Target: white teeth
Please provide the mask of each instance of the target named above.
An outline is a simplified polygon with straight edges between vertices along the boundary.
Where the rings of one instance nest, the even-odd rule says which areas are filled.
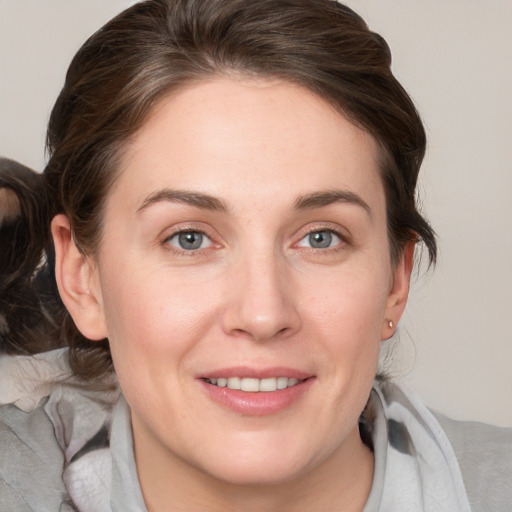
[[[231,377],[227,379],[227,386],[229,389],[236,390],[240,390],[241,388],[241,379],[237,377]]]
[[[283,377],[258,379],[256,378],[247,378],[232,377],[228,378],[207,379],[210,384],[220,387],[226,387],[233,390],[241,390],[247,392],[271,392],[288,388],[296,385],[301,382],[300,379]]]
[[[277,379],[275,378],[265,378],[267,379],[262,379],[259,383],[259,391],[269,392],[278,390],[277,389]]]
[[[277,378],[277,389],[285,389],[287,386],[288,388],[288,378],[284,377],[281,377]]]
[[[241,379],[241,384],[240,388],[242,391],[253,392],[258,392],[259,390],[259,380],[254,378],[245,378]]]

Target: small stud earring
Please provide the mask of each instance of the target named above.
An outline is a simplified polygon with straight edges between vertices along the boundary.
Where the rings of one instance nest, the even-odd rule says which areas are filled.
[[[389,320],[388,323],[389,328],[391,328],[391,330],[394,326],[394,324],[392,320]]]

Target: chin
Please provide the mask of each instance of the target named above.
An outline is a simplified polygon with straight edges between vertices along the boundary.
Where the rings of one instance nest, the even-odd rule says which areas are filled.
[[[307,447],[291,446],[289,439],[285,444],[277,439],[273,442],[262,443],[257,440],[250,441],[246,439],[246,443],[243,447],[238,443],[233,443],[228,447],[218,447],[218,451],[210,456],[209,460],[203,467],[210,476],[216,479],[232,485],[245,486],[261,486],[278,485],[293,480],[308,470],[313,464],[307,454],[311,453]]]
[[[264,487],[273,486],[284,484],[296,478],[303,472],[292,464],[281,463],[276,465],[272,461],[259,458],[260,460],[254,463],[248,463],[248,461],[238,461],[233,464],[217,466],[209,471],[210,476],[227,484],[235,486],[256,487],[260,486]]]

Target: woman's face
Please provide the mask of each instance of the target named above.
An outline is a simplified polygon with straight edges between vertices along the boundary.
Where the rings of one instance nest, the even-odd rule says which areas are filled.
[[[131,408],[137,459],[156,452],[160,461],[235,483],[264,483],[286,481],[342,457],[346,459],[360,441],[356,424],[368,398],[375,373],[381,340],[393,334],[387,320],[397,322],[405,304],[410,269],[402,259],[395,269],[390,263],[384,193],[378,169],[378,150],[375,141],[311,92],[287,83],[223,78],[194,85],[163,100],[131,142],[124,155],[120,176],[107,200],[101,246],[90,284],[104,322],[120,384]]]

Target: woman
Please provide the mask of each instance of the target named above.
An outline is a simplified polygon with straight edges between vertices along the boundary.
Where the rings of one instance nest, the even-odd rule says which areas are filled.
[[[472,463],[482,457],[442,418],[446,433],[433,415],[396,386],[375,377],[381,341],[392,336],[405,307],[416,242],[423,242],[433,263],[437,252],[433,231],[415,207],[415,186],[425,147],[425,133],[413,104],[391,73],[387,44],[347,7],[325,0],[149,0],[125,11],[88,40],[73,60],[50,120],[48,136],[50,159],[41,180],[10,162],[4,163],[3,192],[12,206],[4,217],[14,240],[5,258],[9,272],[3,287],[8,303],[2,342],[7,353],[39,352],[33,332],[39,333],[45,349],[69,345],[69,351],[52,352],[50,374],[64,366],[60,357],[67,356],[75,379],[61,380],[35,395],[48,395],[36,407],[8,405],[2,408],[1,496],[8,510],[337,510],[468,510],[509,504],[506,474],[493,468],[486,478]],[[511,434],[473,425],[464,428],[487,442],[481,449],[497,451],[497,465],[511,465],[501,452]],[[27,296],[41,317],[18,311]],[[53,291],[53,273],[62,302],[38,289]],[[28,252],[19,230],[32,231]],[[39,266],[44,251],[48,263]]]

